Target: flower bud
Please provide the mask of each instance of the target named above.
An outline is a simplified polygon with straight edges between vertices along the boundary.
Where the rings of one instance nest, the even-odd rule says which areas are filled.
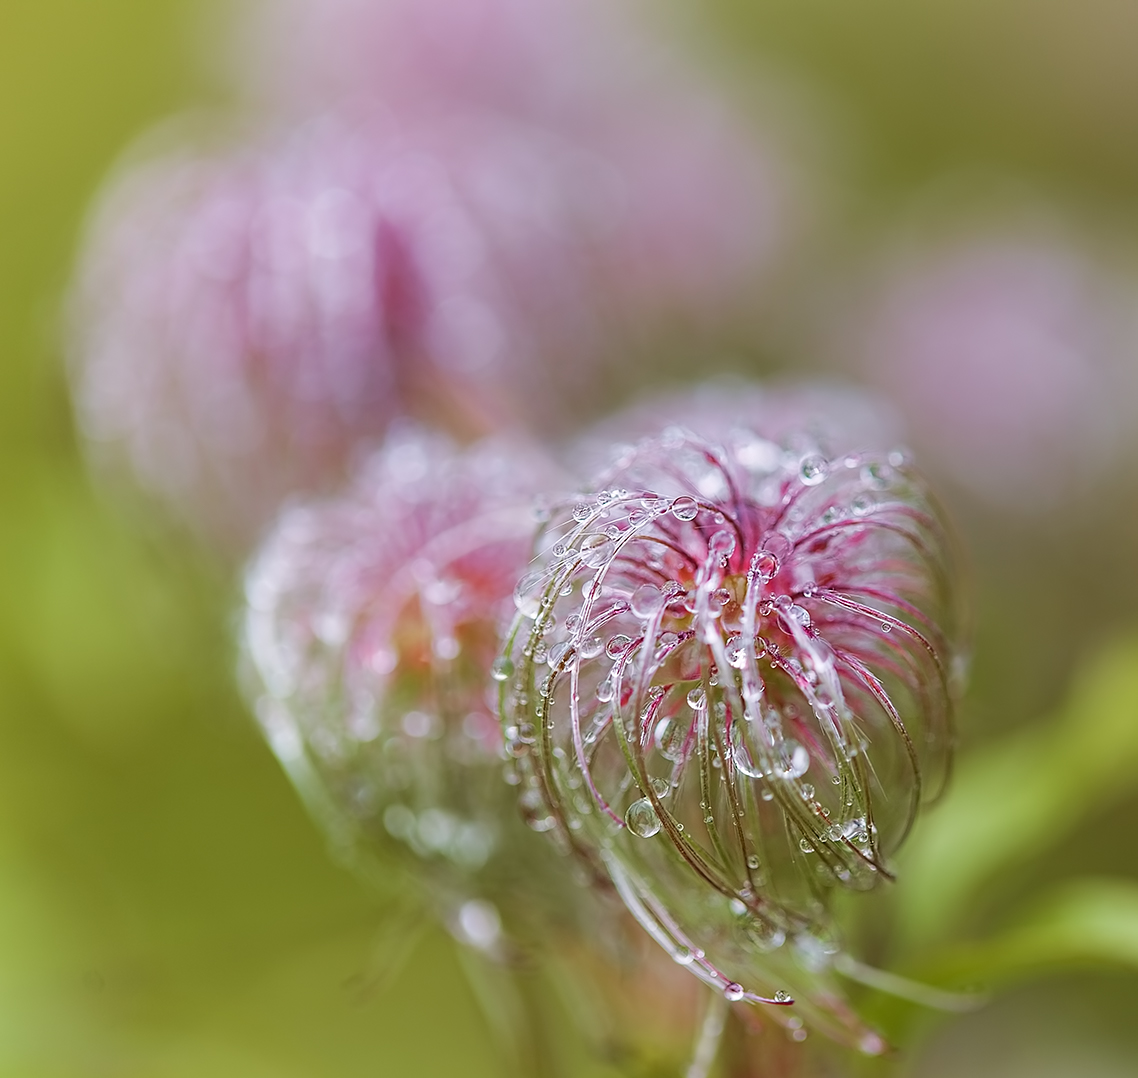
[[[925,488],[902,452],[832,446],[824,417],[796,431],[769,431],[723,422],[716,438],[675,427],[626,449],[580,498],[557,508],[541,536],[541,563],[521,583],[522,604],[504,649],[516,672],[501,690],[501,717],[508,726],[531,722],[538,735],[519,768],[544,794],[548,811],[578,856],[614,883],[636,918],[677,960],[730,999],[784,1003],[797,996],[803,1015],[824,1032],[873,1052],[884,1046],[846,1007],[827,974],[838,947],[826,908],[833,888],[866,889],[889,874],[889,855],[903,839],[922,800],[942,785],[950,748],[951,681],[957,631],[944,528]],[[797,1034],[802,1020],[781,1006],[774,1010]],[[551,657],[540,666],[532,656],[539,641]]]
[[[501,912],[510,930],[520,918],[555,911],[574,890],[564,885],[565,862],[521,826],[515,806],[517,794],[502,781],[505,757],[488,693],[499,624],[513,609],[512,588],[528,557],[535,490],[556,477],[532,446],[497,442],[458,451],[442,438],[414,430],[397,432],[337,499],[296,506],[285,513],[247,572],[244,647],[257,715],[274,750],[333,838],[358,860],[374,854],[388,873],[400,864],[422,884],[427,898],[467,941],[491,950],[494,920]],[[530,744],[536,734],[523,724],[513,735],[518,744]],[[547,816],[535,802],[528,815],[539,830]]]

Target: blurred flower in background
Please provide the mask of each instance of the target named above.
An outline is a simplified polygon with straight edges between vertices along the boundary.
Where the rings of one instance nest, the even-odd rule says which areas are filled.
[[[651,64],[631,23],[610,42],[600,10],[548,0],[534,7],[496,0],[458,9],[450,1],[273,5],[260,13],[276,29],[255,36],[280,47],[264,78],[282,89],[244,111],[235,135],[198,141],[166,133],[175,149],[122,170],[97,214],[76,286],[72,352],[80,416],[96,447],[208,537],[231,551],[245,548],[290,491],[326,488],[344,476],[356,450],[380,437],[392,416],[413,415],[468,437],[504,426],[570,430],[577,416],[597,410],[604,359],[632,346],[653,325],[712,321],[730,309],[770,256],[788,211],[775,160],[721,99],[677,64]]]
[[[1134,449],[1134,407],[1138,394],[1138,275],[1118,271],[1089,241],[1056,219],[1028,223],[1022,209],[984,223],[950,218],[923,222],[890,247],[870,268],[851,313],[831,329],[835,363],[847,363],[881,388],[910,419],[913,438],[935,468],[996,507],[1039,512],[1057,512],[1113,474]]]

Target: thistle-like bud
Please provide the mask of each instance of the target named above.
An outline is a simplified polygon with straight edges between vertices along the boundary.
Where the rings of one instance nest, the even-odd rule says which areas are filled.
[[[366,465],[344,496],[287,510],[247,573],[244,645],[257,715],[273,749],[341,852],[391,871],[401,865],[421,884],[425,900],[466,939],[491,950],[497,945],[497,917],[510,928],[565,904],[565,864],[550,847],[534,840],[517,815],[516,793],[502,781],[503,756],[488,675],[515,579],[528,560],[535,491],[557,477],[533,446],[491,441],[461,452],[442,438],[414,430],[397,433]]]
[[[612,880],[637,919],[680,963],[731,999],[784,1004],[797,996],[803,1016],[830,1035],[868,1051],[881,1051],[881,1039],[858,1023],[827,974],[837,947],[825,900],[834,887],[866,889],[889,874],[888,856],[903,838],[922,800],[941,786],[950,750],[951,672],[956,631],[943,525],[904,452],[840,446],[826,439],[824,421],[772,433],[735,419],[729,404],[720,410],[719,436],[708,438],[677,426],[628,448],[578,501],[558,507],[542,534],[540,562],[516,586],[517,615],[504,649],[514,670],[499,694],[502,720],[510,729],[533,728],[533,737],[516,754],[528,795],[538,791],[557,830],[587,864]],[[798,1037],[803,1022],[790,1008],[771,1009]]]

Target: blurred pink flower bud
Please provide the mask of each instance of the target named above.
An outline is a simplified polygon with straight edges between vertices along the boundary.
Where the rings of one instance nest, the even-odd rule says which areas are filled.
[[[512,608],[513,584],[528,560],[536,491],[559,478],[533,445],[504,441],[482,443],[460,452],[442,437],[400,428],[337,498],[287,509],[246,574],[244,648],[257,714],[274,751],[334,841],[391,866],[401,864],[423,883],[427,900],[469,938],[478,926],[460,924],[465,903],[488,900],[514,930],[520,918],[536,919],[567,899],[563,861],[531,837],[518,818],[515,793],[502,780],[504,753],[489,691],[499,626]],[[551,893],[541,909],[533,900],[545,887]]]
[[[885,1046],[844,1004],[829,972],[837,951],[824,900],[833,887],[869,888],[888,872],[888,857],[905,835],[921,801],[939,789],[947,767],[958,633],[943,523],[904,453],[850,442],[841,420],[818,416],[798,430],[743,425],[722,399],[720,433],[711,437],[675,426],[630,448],[576,501],[557,507],[541,535],[539,561],[516,587],[518,613],[503,651],[513,670],[501,687],[501,719],[510,729],[529,724],[536,735],[516,752],[525,795],[539,794],[565,840],[599,873],[607,873],[638,920],[676,960],[731,1001],[800,1004],[772,1012],[798,1036],[804,1019],[834,1038],[877,1053]],[[698,430],[709,410],[692,400]]]
[[[528,124],[594,155],[604,172],[604,198],[584,176],[570,182],[582,201],[584,228],[595,242],[605,290],[620,297],[619,310],[712,319],[731,307],[785,242],[792,211],[790,168],[785,153],[729,105],[726,95],[669,46],[661,11],[634,3],[599,0],[288,0],[252,5],[238,48],[241,84],[269,108],[302,113],[366,98],[426,116],[481,110]]]
[[[246,547],[288,493],[326,487],[340,479],[353,458],[399,414],[422,415],[469,436],[525,413],[526,399],[538,402],[589,377],[582,365],[537,366],[533,356],[552,341],[576,340],[587,355],[598,317],[574,215],[561,196],[588,163],[560,145],[486,118],[407,127],[384,115],[345,116],[321,118],[220,154],[176,152],[128,171],[104,199],[94,222],[74,293],[72,363],[82,424],[104,458],[135,473],[141,485],[215,542],[238,551]]]
[[[1133,359],[1138,340],[1132,314],[1133,284],[1115,280],[1080,249],[1049,234],[998,229],[987,235],[975,231],[936,245],[912,246],[885,267],[868,299],[851,320],[837,329],[837,347],[844,356],[855,355],[865,371],[911,418],[914,435],[930,463],[976,494],[1004,507],[1055,508],[1102,470],[1116,455],[1129,420],[1119,402],[1133,399],[1136,389]]]

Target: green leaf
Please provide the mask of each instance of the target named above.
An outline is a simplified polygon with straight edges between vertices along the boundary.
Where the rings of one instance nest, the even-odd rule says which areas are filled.
[[[928,974],[940,983],[982,982],[992,984],[1033,976],[1052,968],[1083,964],[1111,964],[1138,970],[1138,883],[1119,880],[1083,880],[1057,889],[1031,913],[1002,935],[952,950],[951,954],[932,962]]]
[[[1099,651],[1076,678],[1067,704],[1054,719],[1023,731],[962,761],[946,800],[919,823],[902,857],[901,884],[897,889],[898,925],[902,940],[910,945],[930,941],[951,932],[983,886],[998,874],[1036,858],[1066,838],[1084,819],[1117,799],[1138,782],[1138,640],[1129,637]]]

